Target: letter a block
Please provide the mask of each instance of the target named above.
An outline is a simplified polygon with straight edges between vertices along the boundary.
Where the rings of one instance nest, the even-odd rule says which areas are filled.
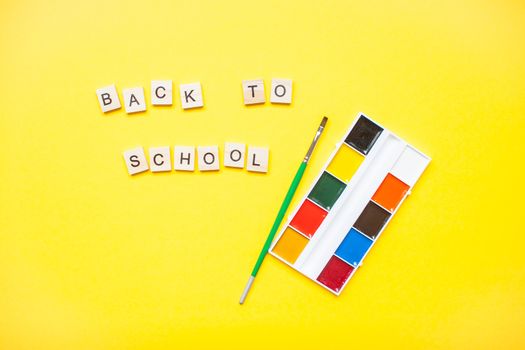
[[[146,110],[146,105],[143,87],[135,87],[133,88],[128,88],[123,90],[123,95],[125,107],[127,114],[132,113],[141,112]]]

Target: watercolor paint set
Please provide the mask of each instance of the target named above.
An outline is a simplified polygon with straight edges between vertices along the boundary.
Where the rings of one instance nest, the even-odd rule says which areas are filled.
[[[363,114],[359,115],[329,158],[316,180],[281,229],[270,248],[272,255],[338,296],[361,264],[363,260],[424,171],[430,161],[428,157],[385,128]]]

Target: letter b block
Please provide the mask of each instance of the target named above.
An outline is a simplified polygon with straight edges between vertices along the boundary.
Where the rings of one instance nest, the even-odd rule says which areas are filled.
[[[96,90],[97,97],[101,108],[104,113],[121,108],[120,101],[116,89],[115,85],[111,85],[109,86],[103,87]]]
[[[132,113],[141,112],[146,110],[146,105],[144,93],[144,89],[141,87],[135,87],[133,88],[128,88],[123,90],[123,97],[126,111],[128,114]]]

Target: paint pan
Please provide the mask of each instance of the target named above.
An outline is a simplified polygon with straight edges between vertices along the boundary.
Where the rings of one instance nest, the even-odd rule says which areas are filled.
[[[379,126],[375,123],[363,115],[361,115],[348,135],[345,139],[345,143],[346,143],[354,148],[358,151],[365,155],[367,155],[370,150],[379,137],[383,130],[383,128]]]
[[[275,253],[279,255],[283,259],[292,265],[294,263],[308,242],[308,238],[302,235],[293,229],[288,227],[279,238],[273,249]]]
[[[357,229],[372,239],[375,239],[384,226],[387,222],[391,214],[386,210],[381,207],[377,204],[372,201],[370,201],[366,206],[358,218],[354,226]]]
[[[352,228],[341,243],[334,254],[355,267],[357,267],[371,246],[373,242],[370,238],[365,235],[354,228]]]
[[[356,152],[345,144],[338,149],[338,150],[330,163],[327,168],[327,172],[343,182],[348,183],[355,173],[362,162],[364,158],[362,155]]]
[[[339,295],[348,281],[357,271],[394,214],[410,192],[430,161],[428,157],[385,128],[363,114],[359,114],[350,128],[336,147],[305,196],[291,215],[270,248],[270,253],[333,293]]]
[[[334,255],[328,262],[316,280],[321,283],[330,289],[338,293],[342,288],[347,280],[350,276],[354,269],[354,267],[350,265],[341,259]]]
[[[346,187],[345,183],[335,177],[328,172],[324,172],[321,176],[316,183],[308,196],[308,198],[317,204],[321,207],[329,211],[337,200]]]
[[[373,196],[372,200],[387,210],[393,212],[404,198],[408,192],[409,186],[391,174],[387,174],[387,175]]]
[[[327,211],[316,204],[309,200],[305,200],[291,221],[290,226],[307,236],[310,239],[322,222],[328,213]]]

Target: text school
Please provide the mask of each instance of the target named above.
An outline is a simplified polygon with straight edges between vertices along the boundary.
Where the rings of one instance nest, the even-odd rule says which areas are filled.
[[[180,171],[194,171],[196,160],[199,171],[216,171],[220,169],[219,158],[219,149],[217,145],[209,146],[197,146],[197,156],[194,146],[185,146],[175,145],[173,155],[173,170]],[[153,172],[167,172],[172,171],[171,152],[170,146],[155,147],[149,148],[149,165],[143,147],[140,146],[135,148],[124,151],[123,155],[128,172],[131,176],[149,170]],[[248,151],[246,156],[246,145],[239,143],[225,143],[223,158],[223,162],[226,167],[239,168],[244,168],[246,162],[246,169],[251,172],[268,173],[269,155],[269,149],[265,147],[260,147],[248,146]]]
[[[183,110],[204,107],[204,102],[202,88],[200,82],[179,85],[181,105]],[[153,80],[151,83],[151,104],[158,106],[169,106],[173,105],[173,85],[171,80]],[[138,87],[124,88],[122,92],[125,110],[128,114],[146,111],[146,101],[143,87],[139,86]],[[245,105],[264,104],[266,101],[266,96],[263,79],[245,80],[242,83],[243,96]],[[272,79],[270,95],[270,102],[277,104],[291,104],[292,100],[292,80],[288,79]],[[96,89],[96,93],[102,112],[106,113],[121,108],[121,104],[115,84]]]

